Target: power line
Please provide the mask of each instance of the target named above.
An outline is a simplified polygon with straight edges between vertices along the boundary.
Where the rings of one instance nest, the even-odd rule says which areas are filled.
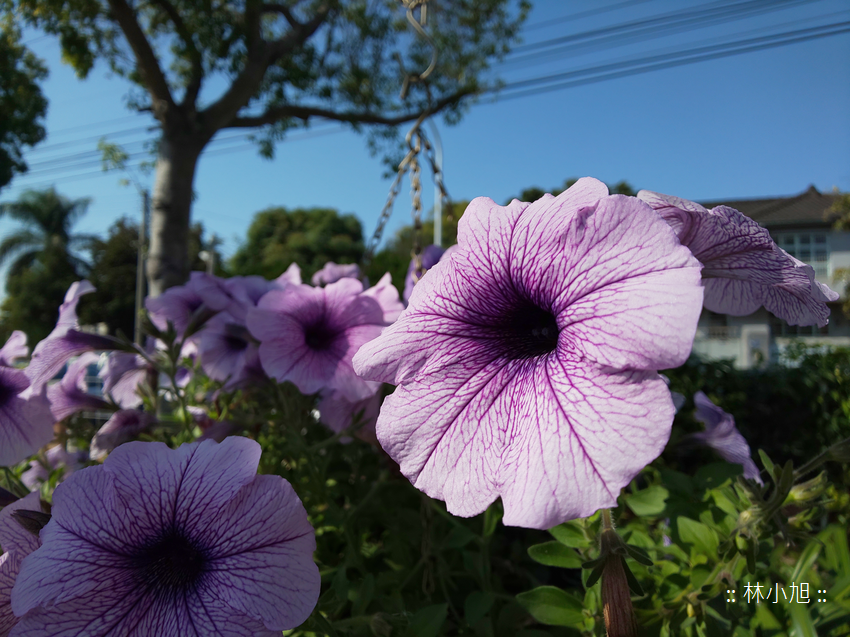
[[[676,34],[749,18],[759,14],[791,8],[796,5],[820,0],[786,0],[778,2],[774,0],[757,0],[730,6],[726,5],[709,11],[679,12],[656,18],[628,23],[574,34],[535,44],[546,50],[508,57],[499,67],[504,68],[533,65],[550,59],[562,57],[566,54],[618,47],[633,43],[662,38]]]
[[[587,17],[600,14],[634,5],[641,4],[652,0],[628,0],[614,4],[595,8],[530,24],[523,27],[522,31],[530,31],[548,27],[565,22],[578,20]]]
[[[567,81],[535,89],[497,96],[493,101],[500,101],[557,90],[684,65],[768,49],[832,36],[850,32],[850,20],[836,24],[797,30],[773,35],[736,41],[721,45],[699,47],[682,51],[599,65],[586,68],[508,83],[502,88],[507,90],[565,80]]]
[[[598,37],[608,35],[617,35],[629,30],[663,27],[667,25],[674,25],[680,22],[706,21],[716,17],[726,17],[731,14],[745,16],[749,11],[779,9],[786,5],[800,4],[819,0],[723,0],[694,8],[680,10],[622,23],[592,29],[515,47],[511,53],[515,54]]]

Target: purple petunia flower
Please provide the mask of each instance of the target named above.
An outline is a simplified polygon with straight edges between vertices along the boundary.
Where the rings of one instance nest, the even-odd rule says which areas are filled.
[[[23,560],[40,546],[39,539],[20,525],[13,517],[12,513],[18,510],[42,511],[38,493],[31,493],[24,497],[6,506],[0,511],[0,544],[4,552],[0,557],[0,637],[6,637],[18,621],[12,612],[10,596]]]
[[[336,433],[342,432],[356,424],[359,425],[353,435],[360,439],[373,444],[377,444],[375,426],[383,399],[380,392],[360,401],[353,403],[339,396],[335,393],[331,392],[322,394],[317,406],[321,422]],[[341,441],[350,443],[350,439],[343,437]],[[355,416],[359,417],[355,423]]]
[[[761,306],[791,325],[826,325],[830,311],[825,303],[837,300],[839,295],[816,280],[813,268],[789,255],[774,243],[767,230],[735,209],[725,206],[719,206],[709,210],[694,202],[653,192],[642,190],[636,195],[651,206],[676,232],[682,242],[704,266],[705,307],[711,311],[739,316],[751,314]]]
[[[699,391],[693,396],[696,407],[695,418],[704,424],[705,428],[704,432],[692,434],[689,438],[713,449],[727,462],[742,465],[744,469],[744,477],[763,485],[759,470],[751,457],[750,448],[746,440],[736,427],[734,417],[715,405],[703,392]]]
[[[33,461],[30,466],[21,476],[21,481],[30,491],[35,490],[44,482],[48,480],[50,471],[61,467],[64,468],[64,477],[83,467],[83,463],[88,459],[88,454],[81,450],[68,452],[61,443],[50,448],[44,453],[47,464],[46,468],[41,462]]]
[[[415,285],[422,277],[426,272],[440,261],[446,251],[438,245],[433,244],[424,248],[420,255],[420,267],[416,269],[416,259],[411,259],[405,280],[405,285],[403,295],[404,301],[409,301]]]
[[[102,460],[112,451],[120,445],[132,439],[156,421],[154,416],[146,412],[134,409],[116,411],[99,430],[92,439],[90,449],[90,455],[93,460]]]
[[[97,396],[88,393],[86,381],[87,369],[89,365],[98,361],[99,355],[92,352],[87,352],[78,357],[68,368],[60,382],[47,388],[47,395],[54,419],[58,421],[80,411],[89,410],[107,410],[113,408],[108,402]]]
[[[51,519],[41,532],[41,547],[24,559],[12,593],[12,607],[19,620],[16,637],[100,637],[109,634],[129,637],[170,636],[280,637],[280,631],[296,627],[309,616],[318,599],[321,578],[312,557],[316,541],[305,510],[289,483],[277,476],[257,474],[261,447],[247,438],[229,438],[220,444],[209,441],[186,444],[173,451],[162,443],[130,443],[116,450],[103,465],[74,472],[54,493]]]
[[[16,359],[25,358],[29,352],[27,345],[27,336],[23,331],[14,330],[2,348],[0,348],[0,366],[12,367]]]
[[[311,279],[311,283],[315,286],[327,285],[335,282],[343,278],[352,278],[359,279],[361,274],[359,266],[355,264],[337,264],[333,262],[327,262],[322,269],[315,273]]]
[[[243,323],[227,312],[221,312],[206,323],[198,338],[198,347],[202,368],[211,379],[223,382],[227,381],[223,388],[228,391],[253,382],[258,383],[266,379],[260,361],[258,347]]]
[[[89,281],[85,280],[71,284],[59,311],[59,318],[52,332],[35,346],[31,360],[26,370],[34,393],[41,393],[44,386],[71,358],[91,351],[120,349],[120,343],[112,337],[78,331],[79,326],[76,313],[76,307],[81,296],[96,291]]]
[[[399,298],[398,290],[392,283],[390,273],[385,273],[375,286],[370,287],[363,292],[363,296],[374,298],[379,304],[383,310],[385,323],[389,324],[396,321],[405,308],[405,306]]]
[[[15,369],[10,367],[0,366],[0,466],[11,466],[21,461],[52,440],[54,435],[53,429],[54,421],[48,401],[43,394],[33,394],[29,380],[24,370]]]
[[[281,291],[271,291],[262,298],[258,307],[248,312],[247,325],[252,335],[261,342],[259,349],[262,366],[268,376],[281,382],[290,381],[303,393],[312,394],[322,390],[336,391],[346,399],[355,402],[366,398],[377,391],[378,384],[364,380],[356,375],[351,365],[352,356],[363,344],[379,335],[386,325],[384,318],[385,309],[377,299],[364,294],[361,282],[351,278],[344,278],[323,288],[315,288],[305,285],[291,286]]]
[[[354,358],[355,369],[366,378],[400,385],[384,402],[377,424],[378,441],[417,488],[446,502],[450,512],[464,517],[480,513],[500,495],[504,504],[504,524],[543,529],[615,504],[620,489],[661,452],[669,437],[674,411],[669,391],[656,370],[682,365],[690,351],[702,303],[699,264],[665,223],[645,204],[632,197],[608,196],[604,183],[586,177],[556,198],[548,195],[530,205],[515,200],[505,208],[486,198],[474,199],[459,222],[458,247],[449,259],[438,264],[416,285],[406,312],[377,339],[364,345]]]
[[[103,393],[108,395],[121,407],[125,409],[132,409],[141,405],[143,401],[138,392],[138,387],[146,382],[150,383],[156,379],[156,372],[152,365],[143,356],[129,352],[111,352],[107,358],[104,367],[100,370],[99,375],[103,381]],[[152,345],[152,339],[148,338],[148,344]],[[148,347],[148,352],[152,351]]]

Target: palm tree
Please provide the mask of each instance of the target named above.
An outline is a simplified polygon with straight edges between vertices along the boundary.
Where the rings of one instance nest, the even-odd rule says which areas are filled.
[[[86,212],[91,202],[91,198],[70,199],[60,195],[52,188],[40,191],[26,190],[16,202],[0,203],[0,217],[6,215],[22,223],[23,227],[9,235],[0,242],[0,266],[12,260],[8,275],[15,276],[32,267],[40,258],[48,255],[66,258],[69,266],[79,275],[85,275],[90,267],[84,260],[74,255],[73,251],[87,247],[97,236],[71,233],[73,226]]]

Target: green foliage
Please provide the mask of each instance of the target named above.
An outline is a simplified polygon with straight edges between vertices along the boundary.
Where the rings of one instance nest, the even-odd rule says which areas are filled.
[[[365,272],[371,281],[377,281],[386,271],[391,273],[393,284],[403,293],[405,278],[411,261],[414,242],[414,230],[412,225],[405,225],[398,229],[381,250],[377,251]],[[444,209],[442,231],[444,248],[454,244],[457,240],[457,223],[470,202],[465,200],[452,202],[451,211]],[[433,208],[422,221],[422,228],[419,235],[419,246],[423,248],[433,243],[434,231]]]
[[[693,395],[701,389],[718,405],[735,416],[737,426],[753,449],[764,449],[774,460],[784,462],[790,459],[799,466],[836,441],[850,436],[850,348],[811,348],[800,342],[786,352],[787,365],[774,365],[763,368],[742,370],[734,368],[729,362],[704,361],[693,357],[682,367],[664,373],[671,379],[671,389],[684,395],[688,401],[676,417],[672,440],[675,444],[683,435],[704,429],[693,418]],[[669,447],[671,461],[677,467],[698,457],[708,460],[709,452],[692,452],[673,444]]]
[[[522,190],[518,196],[509,198],[504,205],[506,205],[515,198],[525,202],[533,202],[548,193],[556,196],[573,185],[577,181],[576,177],[565,180],[563,187],[546,190],[535,186]],[[620,181],[615,184],[608,186],[610,194],[619,194],[631,196],[635,196],[638,192],[625,181]]]
[[[6,286],[6,296],[0,307],[0,342],[5,342],[13,330],[21,330],[26,333],[31,347],[48,335],[55,325],[58,315],[58,310],[70,285],[79,278],[72,268],[69,268],[67,255],[60,252],[46,252],[38,255],[30,266],[16,273],[7,275]]]
[[[327,208],[289,209],[281,207],[274,207],[257,213],[248,230],[246,242],[238,248],[229,263],[234,275],[261,275],[270,279],[277,278],[293,261],[302,268],[302,276],[306,281],[328,261],[342,264],[359,262],[364,252],[361,224],[355,216],[350,214],[340,215],[336,210]]]
[[[8,184],[16,173],[24,173],[28,169],[22,155],[24,146],[33,146],[43,140],[46,134],[42,122],[47,110],[47,100],[43,95],[37,82],[47,77],[47,70],[43,63],[20,43],[20,30],[15,22],[7,18],[0,24],[0,188]]]
[[[93,325],[102,322],[107,324],[109,334],[115,335],[120,330],[125,336],[133,337],[135,321],[135,297],[139,230],[137,221],[125,217],[115,222],[109,229],[107,240],[94,239],[89,246],[91,266],[87,277],[97,290],[81,300],[79,314],[81,323]],[[222,257],[204,236],[204,229],[202,223],[194,223],[190,232],[190,258],[193,270],[206,270],[208,265],[198,256],[202,250],[213,250],[215,254],[216,273],[219,277],[225,274]]]
[[[42,191],[27,191],[15,202],[0,204],[0,216],[8,216],[22,225],[4,237],[0,245],[0,263],[10,263],[6,283],[6,296],[0,309],[0,337],[5,337],[17,328],[27,333],[32,345],[52,331],[58,314],[58,309],[70,284],[88,274],[89,264],[74,252],[89,247],[95,236],[72,233],[73,225],[87,210],[90,199],[71,200],[59,194],[52,188]]]

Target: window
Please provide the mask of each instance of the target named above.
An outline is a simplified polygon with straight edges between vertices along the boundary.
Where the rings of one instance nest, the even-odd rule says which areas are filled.
[[[826,233],[796,233],[794,234],[783,234],[778,237],[778,245],[791,255],[813,267],[817,277],[825,278],[828,276],[829,252]]]
[[[814,336],[829,336],[829,325],[820,328],[816,326],[794,326],[788,325],[785,321],[773,316],[770,324],[772,337],[791,337]]]

